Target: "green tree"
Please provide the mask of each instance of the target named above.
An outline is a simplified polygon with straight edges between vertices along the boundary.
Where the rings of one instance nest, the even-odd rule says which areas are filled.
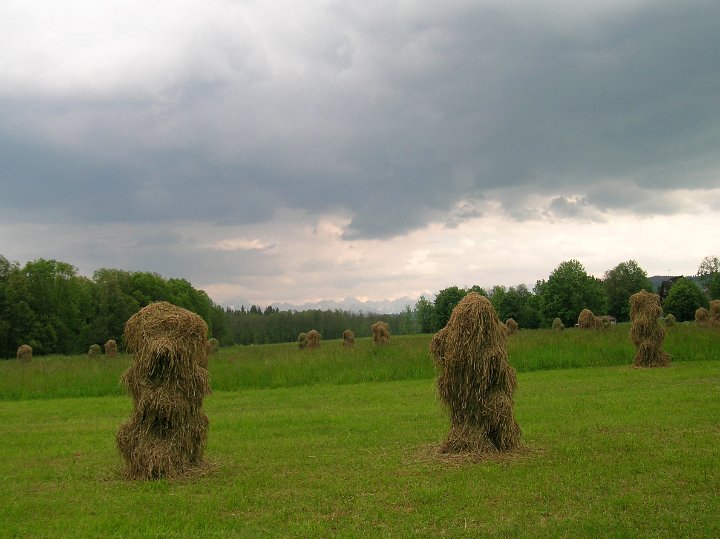
[[[431,333],[434,329],[434,304],[428,300],[423,296],[421,296],[415,306],[415,311],[420,333]]]
[[[586,308],[597,314],[605,312],[607,307],[607,297],[601,281],[587,273],[580,262],[574,259],[561,263],[551,274],[546,282],[538,283],[539,290],[542,296],[542,305],[543,325],[549,326],[555,317],[559,317],[566,326],[573,326],[576,322],[580,311]]]
[[[701,262],[698,269],[697,274],[703,286],[707,291],[710,299],[720,299],[720,259],[716,256],[705,256]]]
[[[539,310],[531,292],[525,284],[520,284],[516,287],[509,287],[504,293],[497,310],[499,318],[504,321],[511,317],[518,323],[521,328],[535,328],[539,327],[541,319]]]
[[[666,314],[673,314],[678,321],[683,321],[694,320],[695,312],[698,308],[703,307],[708,308],[709,304],[707,297],[693,281],[683,276],[673,284],[663,304],[663,309]]]
[[[455,286],[441,290],[435,297],[434,308],[433,331],[437,331],[443,328],[447,323],[454,308],[468,292]]]
[[[501,308],[506,296],[507,292],[507,287],[500,285],[496,285],[491,288],[489,295],[489,299],[499,317],[500,316]],[[500,318],[504,321],[508,318]]]
[[[604,276],[603,283],[608,299],[608,314],[614,316],[619,321],[629,321],[629,300],[630,296],[642,290],[644,290],[652,292],[652,283],[648,278],[646,272],[639,266],[635,260],[630,260],[626,262],[622,262],[612,269],[607,271]]]

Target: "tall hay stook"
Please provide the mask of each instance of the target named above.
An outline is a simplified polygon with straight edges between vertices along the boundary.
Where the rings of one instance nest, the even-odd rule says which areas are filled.
[[[720,300],[712,300],[709,302],[708,319],[709,325],[715,328],[720,328]]]
[[[306,348],[309,350],[320,349],[320,344],[321,336],[319,332],[313,329],[307,332],[307,341]]]
[[[202,408],[203,397],[210,393],[208,370],[200,365],[207,365],[207,325],[198,315],[166,302],[155,302],[142,309],[126,322],[124,338],[127,350],[134,354],[133,365],[123,374],[122,381],[128,389],[133,401],[133,410],[129,419],[119,427],[116,435],[117,445],[124,460],[124,474],[126,478],[143,480],[183,476],[201,467],[209,422]]]
[[[516,387],[516,372],[509,364],[507,353],[507,336],[490,301],[484,297],[472,291],[464,297],[454,309],[446,326],[433,336],[429,351],[440,370],[437,382],[439,396],[450,412],[451,429],[439,449],[443,453],[481,453],[512,450],[520,445],[521,430],[513,416],[513,394]]]
[[[709,310],[703,307],[699,307],[695,312],[695,321],[698,326],[704,327],[709,325]]]
[[[596,321],[593,312],[589,309],[584,309],[579,313],[577,325],[579,329],[593,329],[597,327]]]
[[[669,355],[662,350],[665,332],[659,321],[663,314],[660,302],[660,297],[656,294],[644,290],[634,294],[630,298],[631,340],[636,348],[634,363],[635,367],[654,367],[667,366],[671,363]]]
[[[118,349],[117,342],[113,339],[109,339],[104,345],[104,352],[107,358],[116,357],[118,353]]]
[[[16,353],[16,359],[21,361],[28,362],[32,360],[32,355],[33,351],[32,347],[26,344],[22,344],[24,345],[19,346]]]
[[[349,349],[354,348],[355,338],[354,332],[350,329],[346,329],[343,333],[343,344],[344,348]]]
[[[373,334],[373,343],[380,345],[385,345],[389,344],[390,337],[390,333],[388,324],[382,321],[378,321],[371,325],[371,329]]]

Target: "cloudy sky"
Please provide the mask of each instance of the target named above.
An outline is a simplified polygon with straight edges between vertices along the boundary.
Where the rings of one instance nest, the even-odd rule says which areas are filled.
[[[166,277],[184,277],[219,302],[294,303],[350,297],[374,300],[429,295],[448,286],[531,284],[546,277],[561,262],[575,257],[597,277],[624,260],[635,259],[650,274],[694,274],[703,256],[720,253],[720,2],[631,0],[471,0],[467,1],[315,0],[93,1],[7,0],[0,2],[0,254],[22,263],[41,257],[68,261],[86,275],[102,267],[157,272]]]

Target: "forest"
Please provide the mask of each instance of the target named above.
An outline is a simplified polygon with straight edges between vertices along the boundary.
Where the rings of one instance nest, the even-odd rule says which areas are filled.
[[[497,285],[486,290],[477,285],[467,288],[452,286],[440,290],[432,301],[422,296],[413,308],[409,306],[401,313],[383,315],[339,310],[281,311],[271,306],[230,309],[216,304],[204,291],[196,289],[186,279],[165,277],[153,272],[133,272],[120,269],[98,269],[91,277],[81,276],[73,265],[55,260],[37,259],[23,265],[0,256],[0,358],[12,358],[21,344],[30,344],[35,354],[74,354],[86,352],[91,344],[102,344],[112,338],[122,345],[123,330],[127,318],[152,301],[167,301],[196,313],[208,323],[210,336],[217,338],[223,346],[277,343],[295,341],[299,333],[315,329],[326,339],[339,339],[345,329],[351,329],[357,337],[369,336],[371,323],[380,320],[388,322],[391,334],[431,333],[445,325],[455,305],[471,290],[489,297],[501,320],[512,318],[523,328],[549,327],[554,318],[559,317],[566,326],[573,326],[580,311],[588,307],[596,314],[609,314],[621,321],[629,320],[628,297],[639,290],[654,290],[644,270],[633,260],[622,262],[605,273],[602,279],[589,275],[578,260],[563,261],[546,280],[539,280],[531,291],[525,284],[509,287]],[[680,321],[691,319],[697,307],[708,306],[708,300],[720,297],[720,264],[715,256],[703,259],[698,270],[700,287],[687,279],[680,279],[674,283],[663,303],[666,312],[672,312]]]

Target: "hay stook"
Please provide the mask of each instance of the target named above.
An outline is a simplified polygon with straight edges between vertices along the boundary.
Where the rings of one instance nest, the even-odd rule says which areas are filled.
[[[577,325],[579,329],[594,329],[598,327],[597,323],[596,318],[593,313],[590,309],[584,309],[579,313]]]
[[[124,336],[127,350],[134,354],[134,362],[121,379],[128,389],[133,401],[133,410],[129,419],[119,427],[116,436],[117,446],[124,460],[124,474],[126,478],[143,480],[183,476],[201,468],[209,421],[202,408],[203,397],[210,393],[208,370],[202,365],[207,365],[207,324],[196,314],[166,302],[156,302],[149,305],[131,317],[126,323]]]
[[[307,332],[307,342],[306,349],[311,350],[320,349],[320,344],[321,336],[319,332],[313,329]]]
[[[113,339],[109,339],[104,345],[104,352],[107,358],[116,357],[118,353],[118,349],[117,342]]]
[[[508,334],[512,335],[513,334],[517,333],[519,330],[519,326],[517,322],[512,318],[508,318],[505,323],[505,325],[507,329]]]
[[[634,367],[653,367],[668,366],[671,362],[668,354],[662,351],[662,347],[666,332],[659,322],[663,315],[659,295],[644,290],[630,296],[630,311],[631,327],[630,338],[637,350],[634,359]]]
[[[440,398],[449,411],[451,427],[439,450],[443,453],[482,453],[513,450],[520,445],[521,430],[513,416],[513,395],[516,385],[516,373],[508,362],[506,334],[490,301],[477,293],[471,291],[456,305],[446,326],[433,336],[430,346],[430,352],[440,371],[436,382]]]
[[[345,349],[350,349],[354,347],[355,340],[355,336],[353,331],[347,328],[343,333],[343,345]]]
[[[300,333],[299,333],[297,341],[299,349],[304,349],[307,347],[308,341],[307,333],[303,332],[302,332]]]
[[[709,303],[708,318],[708,322],[710,326],[716,328],[720,328],[720,300],[711,300]]]
[[[562,321],[559,317],[557,317],[553,320],[552,325],[552,329],[556,331],[563,331],[565,327]]]
[[[699,307],[695,312],[695,321],[698,326],[703,327],[708,327],[710,318],[708,309],[703,307]]]
[[[371,325],[371,328],[373,336],[373,342],[378,345],[385,345],[389,344],[390,337],[390,333],[388,324],[382,321],[378,321]]]
[[[28,362],[32,360],[33,351],[32,347],[26,344],[22,344],[24,345],[19,346],[16,352],[16,359],[21,361]]]

